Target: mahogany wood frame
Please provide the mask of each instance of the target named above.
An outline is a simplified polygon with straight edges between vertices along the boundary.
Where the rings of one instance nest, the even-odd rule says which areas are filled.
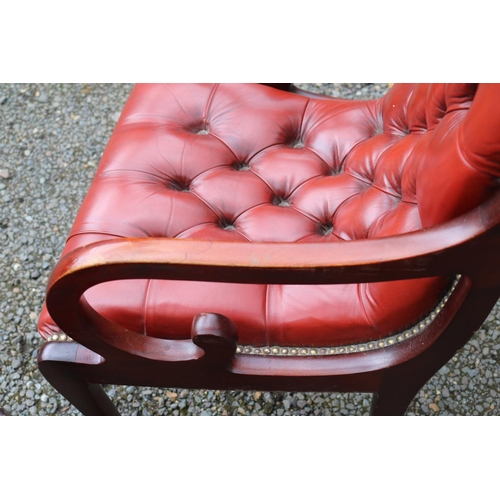
[[[259,243],[217,242],[153,238],[145,239],[119,239],[85,246],[65,256],[53,271],[48,285],[47,306],[55,322],[76,342],[50,342],[43,345],[38,354],[39,368],[48,381],[80,411],[88,415],[117,415],[117,411],[99,384],[241,390],[340,392],[370,392],[374,394],[371,415],[402,415],[418,391],[470,338],[482,324],[500,296],[500,193],[496,193],[491,199],[465,215],[430,229],[380,239],[325,243]],[[88,288],[105,281],[129,279],[166,279],[247,283],[329,284],[385,281],[461,274],[461,279],[450,298],[434,320],[416,337],[381,349],[344,355],[305,357],[254,356],[236,353],[237,333],[232,320],[220,315],[202,311],[194,320],[191,340],[174,341],[145,337],[111,323],[90,307],[83,295]]]

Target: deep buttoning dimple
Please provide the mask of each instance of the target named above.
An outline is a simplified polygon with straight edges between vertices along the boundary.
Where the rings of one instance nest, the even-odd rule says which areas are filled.
[[[287,207],[291,205],[291,202],[287,197],[275,196],[272,203],[276,206]]]
[[[248,163],[244,162],[235,162],[233,165],[234,170],[241,171],[246,171],[250,170],[250,166]]]
[[[186,181],[187,180],[175,179],[171,179],[168,184],[168,187],[175,191],[184,192],[189,192],[190,190],[190,182]]]

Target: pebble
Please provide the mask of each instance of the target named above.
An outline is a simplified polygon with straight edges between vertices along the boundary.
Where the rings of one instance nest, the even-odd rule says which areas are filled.
[[[57,261],[80,204],[87,191],[106,144],[132,87],[128,84],[0,84],[1,115],[9,118],[0,122],[0,260],[5,263],[0,284],[0,405],[15,415],[81,415],[42,376],[36,367],[36,356],[41,343],[37,330],[37,322],[50,272]],[[252,391],[214,391],[108,385],[105,389],[123,415],[219,415],[223,416],[264,415],[368,415],[372,396],[361,393],[343,394]],[[498,303],[487,321],[470,342],[426,384],[409,406],[407,413],[413,415],[464,415],[469,414],[500,415],[499,393],[500,309]],[[388,90],[388,84],[320,84],[299,84],[303,89],[337,97],[367,99],[380,97]]]

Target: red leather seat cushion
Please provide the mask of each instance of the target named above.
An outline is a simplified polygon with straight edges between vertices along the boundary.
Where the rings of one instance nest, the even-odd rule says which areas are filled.
[[[380,237],[417,230],[460,214],[483,197],[492,183],[481,178],[470,195],[452,192],[430,181],[428,170],[440,178],[465,168],[453,155],[452,164],[438,146],[443,141],[453,141],[469,108],[476,89],[474,85],[453,86],[397,85],[380,101],[318,100],[258,85],[136,85],[108,145],[92,185],[75,222],[64,253],[91,242],[120,237],[154,237],[276,242],[336,241]],[[87,292],[86,296],[93,308],[123,326],[145,335],[175,339],[189,338],[192,318],[200,312],[216,312],[228,316],[237,324],[240,344],[262,345],[319,346],[363,342],[401,331],[421,319],[438,303],[448,281],[434,278],[401,282],[320,286],[256,285],[163,281],[136,281],[105,283]],[[40,332],[44,337],[57,330],[45,309],[40,321]],[[428,151],[436,150],[442,166],[429,165]],[[435,200],[445,204],[436,213]]]

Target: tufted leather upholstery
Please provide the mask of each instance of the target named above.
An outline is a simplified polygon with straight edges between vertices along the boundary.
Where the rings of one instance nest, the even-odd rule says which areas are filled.
[[[500,111],[499,86],[467,84],[395,85],[384,98],[370,102],[314,98],[259,85],[199,85],[136,85],[108,145],[92,185],[70,233],[64,254],[85,244],[115,238],[163,237],[235,241],[286,242],[337,241],[382,237],[419,230],[457,217],[480,203],[498,187],[500,147],[497,142]],[[326,346],[370,341],[400,331],[419,321],[436,305],[449,283],[449,278],[438,278],[382,283],[334,285],[259,285],[143,280],[104,283],[85,293],[90,304],[104,316],[131,330],[150,336],[174,339],[189,339],[192,317],[201,312],[218,312],[236,322],[240,345]],[[38,326],[43,337],[58,331],[44,307]]]

